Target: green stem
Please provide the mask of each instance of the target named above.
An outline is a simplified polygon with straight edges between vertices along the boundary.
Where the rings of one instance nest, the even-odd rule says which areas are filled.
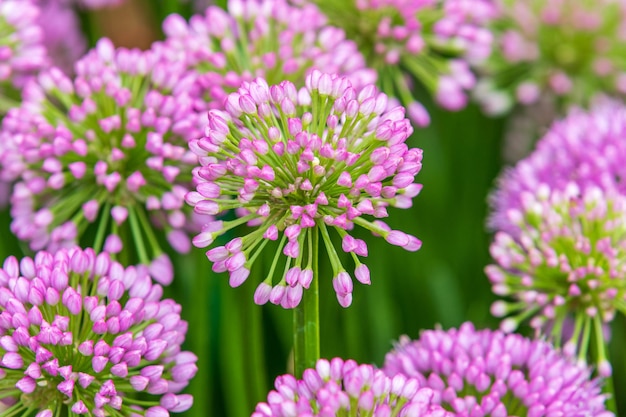
[[[598,314],[594,319],[594,334],[596,341],[595,358],[597,365],[603,361],[608,361],[608,350],[603,335],[602,320]],[[604,382],[603,391],[607,396],[606,404],[607,410],[613,412],[615,416],[619,415],[615,398],[615,391],[613,381],[613,374],[611,376],[604,378]]]
[[[320,335],[319,312],[319,285],[318,266],[319,232],[317,226],[309,231],[310,237],[308,242],[311,248],[311,266],[313,273],[313,279],[308,290],[304,290],[303,299],[294,312],[294,358],[295,364],[294,368],[296,377],[301,378],[305,369],[314,367],[320,356]]]
[[[613,412],[614,416],[619,416],[615,396],[615,390],[613,380],[613,375],[612,375],[604,379],[603,391],[607,394],[606,405],[607,410]]]

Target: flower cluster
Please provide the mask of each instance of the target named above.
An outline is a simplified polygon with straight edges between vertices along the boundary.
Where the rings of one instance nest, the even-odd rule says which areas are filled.
[[[5,0],[0,5],[0,72],[1,94],[5,97],[11,88],[20,89],[29,78],[35,75],[48,64],[48,59],[43,42],[43,33],[37,22],[40,10],[29,0]],[[3,106],[2,114],[8,109]],[[16,93],[14,98],[19,98]]]
[[[432,404],[433,391],[414,379],[398,375],[392,378],[388,377],[381,371],[369,365],[360,365],[353,361],[335,358],[330,361],[323,359],[317,361],[315,369],[305,370],[301,381],[290,375],[281,375],[275,381],[276,390],[269,393],[267,402],[258,404],[252,417],[287,417],[291,416],[312,417],[321,417],[342,415],[384,417],[449,417],[453,415],[441,407]]]
[[[76,78],[72,81],[54,68],[39,75],[38,82],[27,85],[22,106],[11,111],[3,121],[4,152],[0,158],[3,180],[17,179],[11,199],[12,230],[18,238],[28,241],[32,250],[46,249],[52,251],[75,244],[92,224],[93,247],[115,253],[122,250],[122,236],[132,237],[132,243],[126,243],[126,249],[135,250],[139,263],[150,264],[155,258],[160,262],[168,262],[153,231],[153,224],[166,230],[168,242],[179,252],[187,252],[191,245],[186,231],[199,221],[184,204],[184,196],[191,187],[191,168],[197,164],[197,158],[188,148],[188,140],[201,136],[198,115],[191,110],[191,100],[187,94],[184,69],[162,60],[156,52],[120,49],[116,50],[107,39],[99,40],[97,47],[76,64]],[[170,273],[156,278],[164,284],[171,280]]]
[[[516,164],[515,168],[505,171],[498,181],[498,187],[489,198],[492,209],[488,225],[494,230],[504,231],[514,236],[519,235],[519,226],[510,218],[511,211],[520,210],[523,205],[523,200],[528,193],[535,194],[541,184],[545,184],[551,189],[564,190],[569,182],[574,182],[581,190],[590,187],[598,187],[604,190],[616,190],[619,194],[626,195],[626,164],[623,156],[626,155],[626,107],[615,101],[604,100],[598,103],[589,111],[574,109],[564,119],[554,122],[546,134],[537,144],[535,151],[530,155]]]
[[[601,394],[598,380],[592,380],[590,370],[565,357],[548,343],[538,340],[530,340],[515,334],[507,335],[499,331],[484,330],[476,331],[471,323],[465,323],[458,329],[424,331],[416,342],[403,337],[393,351],[386,355],[384,371],[390,376],[401,375],[419,380],[419,386],[430,387],[434,392],[434,402],[442,405],[458,416],[579,416],[612,417],[613,413],[606,411],[604,406],[605,396]]]
[[[495,8],[489,0],[449,0],[445,1],[377,0],[348,1],[338,2],[330,0],[313,0],[329,18],[331,23],[344,28],[349,38],[357,41],[361,51],[368,51],[367,63],[379,72],[379,85],[387,94],[398,97],[407,108],[412,119],[421,126],[428,123],[428,116],[423,108],[411,95],[411,87],[407,74],[418,80],[433,94],[440,105],[449,110],[457,110],[465,107],[467,100],[466,91],[473,88],[476,81],[469,65],[483,60],[490,54],[492,35],[486,27],[487,22],[495,16]]]
[[[328,25],[325,18],[314,5],[295,7],[288,4],[286,0],[230,0],[228,12],[214,6],[207,8],[204,16],[196,15],[191,17],[189,24],[180,16],[175,14],[168,16],[164,22],[163,29],[167,36],[166,42],[161,45],[175,62],[183,61],[198,74],[192,93],[196,99],[196,109],[218,109],[222,107],[228,94],[235,91],[244,82],[261,76],[273,85],[285,80],[298,84],[302,83],[306,74],[315,69],[348,77],[355,87],[375,82],[377,73],[365,67],[365,61],[354,42],[346,40],[343,30]]]
[[[515,102],[525,105],[534,104],[542,94],[548,94],[562,110],[571,105],[587,105],[590,99],[599,93],[622,95],[626,94],[626,75],[621,60],[626,52],[626,27],[624,23],[625,10],[623,2],[616,0],[601,0],[593,2],[574,0],[505,0],[500,2],[499,18],[494,21],[493,26],[498,45],[490,59],[483,64],[487,76],[477,89],[476,96],[488,112],[496,114],[506,112]]]
[[[552,190],[543,183],[536,195],[524,193],[524,207],[517,211],[509,213],[516,221],[522,232],[515,238],[504,232],[498,232],[489,250],[497,264],[488,266],[486,272],[497,295],[514,297],[514,302],[496,301],[491,309],[495,316],[515,315],[504,320],[501,327],[506,331],[513,331],[524,318],[533,317],[530,325],[538,330],[551,327],[551,338],[560,345],[566,320],[574,317],[575,327],[566,348],[572,351],[578,347],[581,359],[586,357],[590,334],[594,334],[598,346],[604,346],[602,324],[613,319],[616,310],[626,312],[626,283],[622,278],[626,272],[626,197],[596,188],[579,189],[573,182],[564,191]],[[596,354],[601,374],[611,374],[603,347]]]
[[[199,247],[206,247],[226,231],[245,223],[256,228],[248,234],[206,252],[215,272],[229,271],[231,287],[241,285],[248,277],[252,265],[271,240],[276,253],[267,277],[259,286],[254,298],[259,305],[269,301],[287,308],[295,307],[312,281],[317,240],[321,233],[334,273],[333,284],[340,304],[345,307],[351,304],[353,284],[336,251],[329,232],[331,226],[342,240],[342,249],[351,255],[356,265],[355,276],[361,283],[370,284],[369,269],[357,258],[367,256],[367,246],[363,240],[354,237],[348,232],[357,225],[385,238],[388,242],[411,251],[418,250],[422,244],[418,239],[398,230],[391,230],[384,222],[365,220],[363,214],[379,219],[387,217],[387,207],[408,208],[422,187],[413,180],[421,168],[422,150],[409,147],[404,143],[413,130],[401,106],[385,112],[389,99],[370,85],[357,92],[346,78],[325,74],[315,70],[306,78],[306,87],[299,90],[289,81],[270,86],[262,78],[246,84],[226,99],[225,111],[211,110],[206,137],[189,143],[202,164],[194,172],[197,189],[187,195],[187,200],[198,214],[215,215],[230,209],[238,209],[239,219],[209,222],[192,242]],[[288,259],[277,283],[273,278],[282,252]]]
[[[557,345],[564,343],[569,353],[578,350],[579,357],[585,360],[590,339],[595,338],[599,371],[605,375],[611,372],[605,356],[603,324],[612,320],[616,312],[625,312],[626,284],[620,279],[626,271],[622,253],[626,248],[625,239],[626,188],[623,180],[626,176],[622,155],[626,154],[626,109],[622,104],[604,100],[588,113],[574,109],[568,117],[555,123],[541,140],[532,154],[503,175],[499,182],[499,188],[491,197],[493,211],[490,223],[497,233],[490,249],[496,264],[487,266],[486,271],[496,294],[511,297],[513,301],[498,301],[492,305],[492,313],[497,316],[511,316],[502,321],[502,328],[510,332],[524,320],[530,318],[530,325],[543,333],[547,332]],[[563,330],[572,319],[574,324],[571,333]]]
[[[191,395],[175,394],[186,386],[197,370],[195,354],[180,350],[188,325],[180,319],[180,306],[172,300],[161,300],[162,288],[153,284],[144,267],[124,267],[113,261],[106,252],[96,254],[92,249],[60,249],[54,254],[41,251],[32,258],[7,258],[0,272],[0,369],[1,379],[0,398],[5,402],[17,401],[5,412],[9,415],[48,417],[66,415],[118,416],[168,416],[170,412],[183,412],[191,406]]]

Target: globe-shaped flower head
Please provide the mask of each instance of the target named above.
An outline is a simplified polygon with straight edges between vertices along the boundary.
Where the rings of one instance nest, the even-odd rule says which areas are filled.
[[[465,107],[467,100],[465,91],[474,87],[475,79],[469,64],[483,61],[490,53],[492,36],[485,26],[495,13],[495,9],[491,2],[483,0],[428,0],[424,1],[404,0],[352,0],[339,2],[331,0],[311,0],[329,17],[331,24],[344,28],[349,38],[355,40],[366,57],[368,65],[377,70],[381,89],[391,96],[398,97],[407,108],[412,119],[421,126],[428,123],[428,115],[424,109],[411,95],[409,76],[417,80],[430,92],[435,95],[437,102],[446,109],[457,110]]]
[[[342,249],[351,254],[356,266],[355,275],[360,282],[369,284],[369,270],[358,259],[368,254],[365,242],[350,235],[349,231],[357,225],[383,237],[389,242],[409,250],[418,250],[421,244],[418,239],[398,230],[392,230],[380,220],[370,221],[363,216],[387,217],[388,206],[407,208],[422,187],[413,180],[421,168],[422,150],[409,147],[404,143],[413,130],[401,106],[386,112],[388,98],[370,85],[357,92],[346,78],[321,73],[315,70],[307,78],[305,87],[298,90],[290,81],[270,86],[262,78],[246,84],[228,97],[224,111],[210,111],[206,138],[191,142],[191,148],[199,155],[201,165],[193,172],[198,188],[186,197],[197,213],[213,215],[238,207],[240,216],[237,220],[209,222],[192,242],[199,247],[209,246],[216,237],[245,222],[254,228],[248,234],[206,252],[215,272],[229,271],[231,286],[241,285],[248,277],[252,265],[271,240],[277,253],[267,275],[254,296],[257,303],[273,302],[288,307],[295,307],[312,280],[317,237],[320,232],[334,272],[333,284],[341,306],[351,304],[353,283],[342,264],[328,230],[335,229],[342,241]],[[279,266],[282,252],[286,258],[284,268]]]
[[[5,118],[3,125],[4,135],[9,141],[0,161],[5,179],[18,178],[11,200],[12,230],[18,238],[27,241],[33,250],[44,248],[53,251],[79,242],[115,253],[125,250],[128,257],[148,265],[156,259],[166,267],[168,262],[153,229],[164,229],[170,244],[179,252],[188,252],[191,242],[185,231],[195,223],[191,212],[184,203],[184,196],[191,185],[191,168],[197,164],[197,157],[188,149],[187,140],[200,136],[198,115],[191,110],[191,101],[185,91],[185,73],[183,69],[164,62],[152,51],[116,49],[105,39],[76,65],[77,74],[73,82],[55,68],[42,74],[25,91],[25,103]],[[171,279],[169,268],[154,268],[165,272],[157,277],[163,284]],[[122,237],[128,238],[122,247]]]
[[[314,69],[349,77],[354,86],[359,87],[376,81],[376,71],[365,67],[365,61],[354,42],[345,39],[345,33],[341,29],[328,25],[326,17],[312,4],[297,8],[284,0],[228,0],[228,12],[211,5],[203,15],[192,16],[188,24],[180,15],[173,14],[167,17],[162,26],[167,37],[162,46],[170,57],[177,62],[183,61],[198,74],[192,93],[196,99],[195,104],[197,109],[221,108],[228,94],[236,91],[243,81],[250,81],[261,76],[271,85],[287,80],[299,85],[303,83],[305,76]]]
[[[621,59],[626,53],[626,10],[622,1],[618,0],[581,1],[577,0],[500,0],[498,17],[493,24],[493,29],[498,44],[490,58],[483,64],[487,76],[477,89],[477,97],[484,102],[487,110],[493,113],[506,112],[515,102],[525,105],[536,103],[542,94],[550,96],[557,108],[563,110],[572,105],[588,105],[590,99],[600,92],[623,96],[626,92],[626,73]]]
[[[614,414],[605,410],[605,395],[601,394],[599,381],[591,378],[591,371],[566,357],[545,341],[528,339],[516,334],[507,335],[500,331],[476,330],[470,322],[464,324],[458,329],[424,331],[418,340],[412,341],[405,336],[386,357],[384,371],[390,376],[402,375],[417,379],[421,387],[429,387],[435,392],[433,402],[451,411],[453,416],[490,416],[494,417],[517,416],[575,416],[610,417]]]
[[[504,330],[513,330],[523,320],[530,318],[530,324],[539,331],[546,332],[557,345],[567,342],[568,351],[578,350],[581,360],[587,356],[589,341],[595,339],[595,353],[601,373],[610,374],[610,368],[605,356],[603,324],[611,321],[616,312],[626,312],[623,305],[626,294],[626,283],[623,278],[626,268],[626,197],[623,179],[626,131],[626,108],[610,102],[588,114],[576,111],[563,121],[557,122],[539,143],[537,150],[502,177],[499,188],[492,197],[494,211],[491,222],[497,232],[490,251],[496,263],[487,267],[486,271],[496,294],[512,298],[509,302],[497,301],[491,311],[498,316],[511,315],[501,323]]]
[[[144,267],[123,267],[105,252],[96,254],[92,249],[60,249],[54,254],[41,251],[32,258],[7,258],[0,272],[0,356],[0,399],[10,407],[2,414],[29,417],[58,417],[70,415],[115,416],[168,416],[170,412],[183,412],[191,406],[192,396],[175,394],[186,386],[197,370],[195,355],[181,350],[188,324],[180,319],[180,306],[172,300],[161,300],[162,288],[152,282]]]
[[[258,404],[252,417],[287,417],[291,416],[310,417],[329,417],[342,415],[382,417],[452,417],[452,414],[432,402],[434,392],[429,388],[425,387],[416,380],[399,375],[391,378],[370,365],[359,365],[354,361],[335,358],[329,361],[324,359],[318,360],[314,369],[305,369],[302,379],[298,380],[291,375],[283,375],[276,378],[275,390],[270,392],[266,402]]]

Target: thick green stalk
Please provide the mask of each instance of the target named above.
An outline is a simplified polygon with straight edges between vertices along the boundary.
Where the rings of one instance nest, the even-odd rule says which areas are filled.
[[[313,237],[309,241],[311,248],[311,265],[313,273],[313,278],[309,288],[304,292],[302,301],[294,311],[294,360],[295,364],[294,368],[296,377],[300,378],[306,368],[313,368],[320,355],[319,295],[318,257],[319,249],[319,232],[317,226],[310,231]]]

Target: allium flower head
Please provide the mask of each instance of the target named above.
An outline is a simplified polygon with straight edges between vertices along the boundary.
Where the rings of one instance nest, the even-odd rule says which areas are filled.
[[[330,361],[323,359],[318,360],[314,369],[306,369],[300,381],[291,375],[283,375],[276,378],[274,390],[269,393],[267,402],[258,404],[252,417],[332,417],[341,415],[383,417],[452,417],[451,413],[432,403],[434,392],[414,379],[398,375],[392,378],[388,377],[381,371],[369,365],[359,365],[354,361],[335,358]]]
[[[477,331],[469,321],[457,329],[424,331],[416,342],[403,337],[393,351],[386,355],[384,370],[389,376],[400,375],[419,380],[420,386],[429,387],[434,391],[433,402],[451,410],[453,416],[490,416],[494,417],[519,416],[574,416],[611,417],[613,413],[606,411],[604,406],[605,396],[601,394],[598,380],[592,380],[590,370],[564,356],[545,341],[531,340],[515,334],[505,334],[500,331],[483,330]]]
[[[188,24],[180,15],[172,14],[164,20],[163,29],[167,37],[166,41],[161,45],[176,62],[184,61],[199,74],[192,93],[197,99],[195,104],[198,109],[221,108],[228,94],[236,91],[243,81],[250,81],[261,76],[270,84],[277,84],[281,81],[287,80],[299,85],[304,82],[305,75],[316,69],[349,77],[354,86],[358,87],[375,82],[376,72],[365,67],[365,61],[354,42],[346,39],[343,30],[328,25],[325,17],[313,4],[297,7],[288,4],[286,0],[228,0],[228,12],[214,5],[207,8],[205,14],[192,16]]]
[[[522,210],[510,212],[522,230],[515,238],[504,232],[498,232],[489,250],[496,263],[487,267],[486,272],[496,294],[513,298],[512,302],[498,301],[491,306],[495,316],[514,314],[503,321],[501,326],[504,331],[513,331],[522,320],[532,317],[530,324],[539,331],[547,326],[551,328],[551,338],[560,345],[567,318],[574,318],[575,326],[566,348],[571,351],[578,349],[580,358],[585,358],[592,333],[599,347],[604,345],[602,323],[611,321],[617,311],[624,311],[623,304],[626,299],[626,283],[622,278],[626,273],[626,198],[614,192],[604,192],[600,189],[591,187],[581,190],[573,182],[564,190],[550,189],[543,183],[536,194],[525,192]],[[610,373],[603,348],[597,354],[600,371]]]
[[[191,246],[185,229],[193,224],[190,210],[185,210],[184,197],[191,185],[191,168],[197,164],[197,158],[188,148],[187,140],[201,135],[197,127],[199,120],[185,91],[185,73],[182,68],[161,61],[158,55],[151,51],[116,49],[105,39],[76,65],[77,76],[73,81],[54,68],[40,75],[37,82],[27,85],[23,107],[11,111],[4,120],[2,134],[9,142],[1,158],[3,179],[18,178],[11,200],[12,230],[18,238],[29,242],[32,250],[46,248],[51,251],[75,244],[93,223],[95,237],[92,246],[118,253],[122,248],[121,235],[132,237],[125,249],[136,250],[137,259],[145,265],[158,258],[167,265],[153,230],[154,226],[165,230],[169,242],[177,251],[186,252]],[[158,277],[163,284],[171,279],[171,272]]]
[[[534,152],[516,164],[515,168],[506,170],[499,179],[497,188],[490,197],[492,211],[489,221],[490,227],[494,230],[504,231],[514,236],[519,233],[519,227],[511,218],[510,211],[521,210],[524,203],[524,196],[529,193],[535,194],[542,183],[553,189],[564,190],[569,183],[574,182],[581,190],[590,187],[597,187],[603,190],[616,190],[619,194],[626,195],[626,120],[626,107],[620,102],[605,100],[596,103],[591,110],[573,109],[564,119],[555,121],[538,143]]]
[[[416,79],[435,95],[437,102],[446,109],[457,110],[465,107],[467,100],[465,91],[474,87],[475,79],[469,65],[486,59],[491,49],[492,34],[484,26],[494,16],[495,8],[489,0],[352,0],[339,2],[332,0],[312,0],[329,18],[331,23],[345,29],[348,37],[358,42],[360,50],[366,55],[367,63],[379,72],[379,86],[389,95],[398,97],[408,109],[411,117],[416,123],[423,125],[429,122],[428,115],[424,109],[411,95],[409,75]]]
[[[254,301],[260,304],[270,301],[288,308],[295,307],[300,301],[303,288],[308,288],[313,276],[312,268],[314,243],[320,232],[334,272],[333,284],[340,304],[345,307],[351,304],[353,283],[339,259],[328,229],[335,229],[342,241],[342,250],[351,254],[356,266],[355,275],[360,282],[370,284],[369,271],[358,259],[368,255],[366,242],[349,235],[355,224],[385,238],[388,242],[411,251],[418,250],[422,243],[416,238],[398,230],[392,230],[380,220],[366,220],[365,215],[380,219],[387,217],[387,207],[408,208],[422,187],[413,180],[421,168],[422,150],[409,147],[404,143],[413,130],[401,106],[386,112],[388,98],[370,85],[357,92],[347,79],[315,70],[307,78],[305,87],[299,90],[289,81],[270,86],[262,78],[246,84],[228,97],[224,111],[210,110],[207,137],[190,143],[201,164],[194,172],[197,189],[187,195],[187,200],[198,214],[215,215],[229,209],[238,209],[238,220],[210,222],[192,242],[199,247],[207,247],[218,236],[243,223],[255,228],[248,234],[206,252],[215,272],[229,271],[231,287],[241,285],[247,278],[253,262],[271,240],[277,253],[266,278],[258,288]],[[284,268],[278,265],[281,252],[287,257]]]
[[[180,319],[180,306],[172,300],[161,300],[162,288],[153,284],[144,267],[123,267],[104,252],[97,255],[92,249],[60,249],[54,254],[41,251],[32,258],[7,258],[0,272],[0,379],[2,386],[0,397],[3,402],[11,404],[7,415],[47,417],[73,415],[112,416],[168,416],[170,412],[183,412],[192,405],[191,395],[175,394],[186,386],[197,370],[195,355],[181,350],[188,324]]]
[[[477,96],[489,113],[502,113],[508,111],[514,102],[524,105],[534,104],[543,93],[552,96],[562,110],[572,105],[585,105],[599,92],[623,96],[626,92],[626,72],[621,60],[626,53],[626,8],[621,0],[582,1],[578,0],[499,0],[499,17],[492,23],[498,45],[484,67],[487,76],[477,89]]]
[[[490,250],[496,264],[487,267],[486,271],[496,294],[512,298],[512,302],[496,301],[491,310],[497,316],[510,316],[502,322],[502,329],[510,331],[526,318],[537,331],[548,332],[556,344],[564,343],[569,352],[577,350],[581,359],[585,358],[590,340],[595,339],[597,346],[604,346],[603,323],[611,321],[617,311],[625,311],[622,305],[626,296],[626,284],[622,278],[626,272],[625,256],[626,244],[626,188],[623,181],[626,169],[621,157],[626,154],[626,111],[622,105],[607,101],[588,114],[576,109],[565,119],[556,123],[538,144],[536,151],[504,174],[499,183],[499,188],[491,197],[493,212],[490,225],[497,231]],[[602,347],[596,355],[600,372],[611,373]],[[570,319],[574,323],[572,332],[563,332]]]
[[[3,95],[7,94],[7,89],[14,88],[21,88],[28,79],[36,74],[48,64],[48,60],[45,48],[42,44],[43,40],[43,33],[37,22],[40,10],[29,0],[5,0],[0,3],[0,87]]]

